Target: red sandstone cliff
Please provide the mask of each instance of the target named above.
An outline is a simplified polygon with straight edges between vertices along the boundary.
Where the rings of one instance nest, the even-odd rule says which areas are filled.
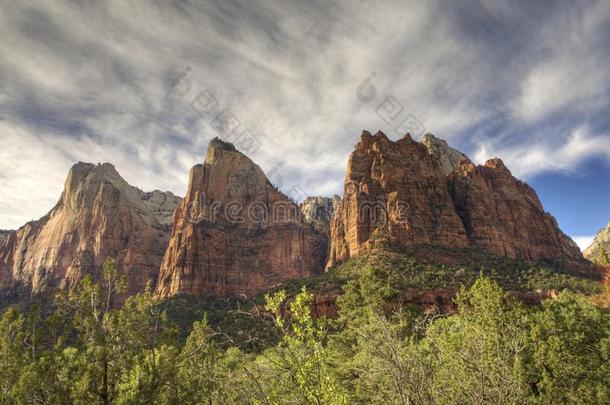
[[[311,224],[304,221],[297,205],[272,186],[260,168],[230,144],[214,139],[209,144],[205,162],[191,168],[187,193],[176,212],[170,242],[161,267],[157,294],[164,297],[180,293],[226,296],[253,295],[290,279],[307,276],[321,271],[326,257],[325,239]]]
[[[108,256],[116,258],[115,263],[120,271],[128,275],[130,293],[142,291],[149,280],[154,285],[169,235],[171,216],[180,199],[172,194],[157,191],[145,193],[130,185],[119,175],[111,164],[78,163],[70,169],[61,198],[54,208],[43,218],[28,223],[16,231],[10,232],[0,246],[0,289],[5,296],[16,294],[22,295],[50,292],[57,288],[71,289],[87,274],[92,274],[96,279],[100,276],[102,263]]]
[[[534,261],[546,260],[573,263],[581,262],[583,257],[575,243],[561,232],[554,218],[544,210],[534,190],[526,184],[514,178],[499,159],[490,160],[484,166],[476,166],[460,152],[448,147],[446,143],[428,135],[422,143],[415,142],[408,134],[396,142],[390,141],[381,131],[374,135],[365,131],[348,161],[343,201],[331,224],[331,245],[327,269],[369,247],[372,241],[379,240],[402,246],[434,245],[458,248],[474,245],[479,246],[492,254]]]
[[[365,131],[348,161],[343,199],[331,227],[331,247],[327,268],[352,256],[367,248],[371,240],[380,239],[405,246],[429,244],[451,247],[464,247],[468,245],[468,239],[462,222],[456,211],[446,183],[446,177],[440,165],[424,145],[414,141],[408,136],[396,142],[391,142],[381,131],[374,135]]]
[[[470,241],[475,244],[496,255],[535,261],[551,260],[573,262],[582,260],[583,256],[575,243],[560,230],[556,221],[550,214],[546,213],[534,190],[527,184],[515,178],[499,158],[488,160],[484,165],[476,166],[469,162],[462,162],[456,171],[449,175],[449,184],[453,192],[456,209],[464,224]]]

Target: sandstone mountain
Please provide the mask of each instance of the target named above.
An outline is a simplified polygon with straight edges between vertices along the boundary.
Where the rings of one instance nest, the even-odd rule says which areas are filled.
[[[329,235],[330,231],[330,223],[334,214],[339,208],[341,201],[340,197],[337,194],[332,197],[307,197],[300,205],[301,211],[306,222],[313,224],[315,228],[325,235]]]
[[[298,206],[271,184],[259,166],[228,143],[215,138],[209,144],[205,161],[191,168],[187,193],[176,212],[169,245],[162,264],[156,294],[165,297],[180,293],[226,296],[252,295],[290,279],[307,276],[322,271],[326,255],[325,237],[303,218]]]
[[[450,147],[446,141],[435,137],[434,135],[428,133],[424,135],[422,141],[423,145],[427,148],[429,153],[437,160],[444,174],[446,175],[457,170],[462,161],[470,162],[470,159],[464,154],[456,149]]]
[[[99,164],[79,163],[73,166],[69,172],[61,198],[54,208],[40,220],[30,222],[7,236],[0,248],[0,288],[4,295],[24,295],[51,292],[58,288],[70,289],[88,273],[99,279],[101,267],[106,257],[114,257],[118,270],[128,275],[131,293],[143,290],[147,282],[155,283],[168,239],[173,212],[181,199],[168,192],[155,191],[146,193],[128,184],[110,163]]]
[[[590,246],[584,251],[584,256],[588,259],[592,261],[605,261],[605,258],[602,258],[603,251],[610,256],[610,221],[606,228],[599,231],[596,235],[594,240]],[[610,263],[602,263],[605,265]]]
[[[4,240],[7,236],[11,234],[12,231],[8,230],[0,230],[0,246],[1,246]]]
[[[575,243],[560,231],[554,218],[544,210],[534,190],[526,184],[516,179],[498,158],[477,167],[464,155],[429,134],[420,144],[407,135],[396,142],[390,141],[381,131],[374,135],[365,131],[348,161],[343,199],[339,210],[333,219],[331,227],[331,245],[327,268],[370,248],[373,242],[380,240],[390,244],[407,247],[430,245],[458,248],[477,246],[495,255],[534,261],[562,261],[570,263],[581,263],[583,258]]]

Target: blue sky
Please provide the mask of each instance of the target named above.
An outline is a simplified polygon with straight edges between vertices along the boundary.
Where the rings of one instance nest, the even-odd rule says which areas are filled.
[[[259,164],[282,190],[298,199],[306,195],[329,195],[340,191],[347,158],[362,129],[381,130],[395,138],[407,127],[419,138],[426,130],[445,139],[479,163],[499,155],[515,175],[535,186],[547,210],[556,216],[563,229],[582,244],[610,220],[609,198],[610,158],[610,1],[493,1],[489,0],[439,1],[213,1],[83,2],[58,0],[35,2],[0,2],[0,228],[15,228],[46,213],[58,199],[68,169],[75,161],[112,162],[129,182],[146,190],[159,189],[184,194],[189,167],[203,160],[207,141],[218,135],[233,141]]]

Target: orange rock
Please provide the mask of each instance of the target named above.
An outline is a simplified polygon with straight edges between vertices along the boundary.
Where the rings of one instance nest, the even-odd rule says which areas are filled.
[[[186,196],[176,211],[170,242],[162,264],[156,293],[164,298],[179,293],[225,296],[250,296],[290,279],[308,276],[321,271],[326,257],[326,242],[324,236],[302,218],[298,205],[291,201],[270,183],[260,168],[230,144],[214,138],[209,144],[205,162],[192,168]]]
[[[496,158],[488,161],[483,166],[476,166],[469,162],[462,162],[457,171],[449,175],[449,184],[453,192],[456,210],[462,219],[471,243],[482,247],[495,255],[534,261],[542,261],[546,260],[572,262],[582,262],[583,257],[577,245],[559,229],[557,222],[550,214],[546,213],[534,190],[527,184],[514,178],[500,159]]]
[[[371,240],[378,239],[405,246],[429,244],[452,247],[464,247],[468,245],[468,239],[463,225],[455,209],[447,184],[445,175],[438,161],[430,154],[425,146],[414,141],[408,136],[396,142],[391,142],[381,131],[374,135],[365,131],[348,161],[344,193],[340,209],[335,216],[331,228],[331,247],[327,267],[331,267],[367,248]]]
[[[560,261],[570,264],[581,264],[584,260],[576,244],[560,230],[554,218],[544,210],[534,190],[526,184],[514,178],[500,159],[493,159],[480,166],[476,166],[460,152],[448,147],[447,143],[427,134],[423,143],[416,142],[408,135],[396,142],[390,141],[381,131],[374,135],[365,131],[348,161],[343,201],[331,224],[331,247],[326,267],[329,268],[371,247],[373,241],[380,241],[406,247],[430,245],[461,248],[475,244],[496,255],[535,261]]]
[[[25,295],[51,292],[57,288],[72,289],[86,274],[92,274],[96,280],[100,280],[102,264],[107,257],[115,257],[118,270],[128,275],[130,288],[129,293],[143,291],[147,282],[155,283],[169,234],[172,213],[181,199],[172,194],[155,191],[147,194],[130,185],[119,175],[111,164],[78,163],[71,168],[60,200],[50,212],[39,220],[30,222],[7,236],[0,248],[0,287],[4,295],[18,294]]]

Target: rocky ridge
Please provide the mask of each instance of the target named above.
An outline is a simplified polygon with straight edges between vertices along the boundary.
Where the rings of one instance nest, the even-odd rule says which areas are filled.
[[[60,288],[71,289],[88,273],[99,279],[101,266],[106,257],[115,257],[118,269],[129,276],[130,293],[141,292],[150,281],[161,298],[181,293],[223,296],[251,296],[289,280],[315,274],[372,248],[379,242],[406,247],[435,246],[450,248],[478,247],[494,255],[533,261],[562,261],[569,264],[580,263],[584,260],[575,244],[561,232],[554,218],[545,212],[533,189],[513,176],[500,159],[492,159],[482,165],[475,165],[462,153],[430,134],[425,135],[421,144],[408,135],[393,143],[382,132],[372,135],[365,131],[348,161],[343,197],[309,197],[298,206],[273,186],[260,168],[231,144],[215,139],[210,142],[204,162],[191,168],[187,193],[184,199],[160,191],[144,192],[128,184],[110,164],[77,163],[70,170],[60,201],[47,215],[14,231],[0,231],[0,291],[6,296],[18,293],[35,294]],[[597,238],[605,244],[607,231]]]
[[[478,246],[496,255],[533,261],[563,261],[571,264],[582,263],[584,259],[575,243],[561,232],[554,218],[544,210],[534,190],[526,184],[514,178],[500,159],[491,159],[483,165],[475,165],[464,155],[429,134],[422,143],[415,142],[409,134],[394,143],[381,132],[372,135],[365,130],[348,161],[342,204],[331,226],[331,247],[326,267],[329,268],[369,248],[376,241],[402,246],[436,245],[456,248]]]
[[[458,150],[450,147],[446,141],[438,138],[431,134],[428,133],[423,136],[422,143],[428,150],[429,154],[433,156],[438,162],[444,174],[447,175],[457,170],[459,168],[461,161],[470,162],[470,159],[464,154]]]
[[[143,290],[148,282],[155,283],[169,234],[169,217],[181,199],[168,192],[145,193],[127,183],[110,163],[96,164],[79,162],[70,169],[60,200],[50,212],[39,220],[30,222],[7,236],[0,247],[0,288],[5,295],[18,294],[36,294],[53,291],[58,288],[71,290],[87,273],[99,280],[103,262],[108,257],[113,257],[120,272],[128,276],[131,294]]]
[[[604,252],[610,257],[610,221],[606,228],[600,230],[596,235],[594,240],[590,246],[586,248],[583,254],[588,259],[595,262],[600,262],[604,265],[610,265],[610,263],[605,263],[605,257],[602,256]]]
[[[156,292],[161,298],[181,293],[223,296],[250,296],[290,279],[304,277],[322,271],[326,255],[325,236],[304,220],[298,206],[273,186],[266,177],[261,168],[230,144],[216,138],[210,142],[204,163],[196,165],[191,169],[187,193],[176,212],[170,240],[161,268]]]

